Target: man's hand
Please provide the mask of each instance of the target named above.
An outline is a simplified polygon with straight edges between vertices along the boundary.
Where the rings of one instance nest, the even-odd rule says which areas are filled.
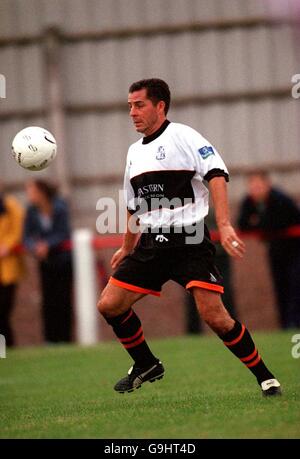
[[[115,252],[111,259],[111,265],[114,270],[116,269],[124,258],[131,253],[134,248],[136,245],[139,238],[141,234],[139,233],[133,232],[131,231],[129,222],[135,221],[135,225],[137,224],[135,220],[131,220],[136,217],[133,217],[128,211],[127,214],[127,228],[125,233],[124,236],[122,247]]]
[[[49,246],[48,246],[47,242],[41,241],[39,242],[37,242],[35,246],[34,252],[38,259],[42,260],[46,258],[48,254],[49,250]]]
[[[121,262],[130,252],[131,251],[124,249],[126,248],[121,247],[121,248],[117,250],[111,259],[111,265],[114,270],[118,267]]]
[[[242,258],[245,252],[245,245],[243,241],[238,237],[233,227],[229,224],[219,227],[220,239],[222,245],[226,252],[231,256],[238,258]]]

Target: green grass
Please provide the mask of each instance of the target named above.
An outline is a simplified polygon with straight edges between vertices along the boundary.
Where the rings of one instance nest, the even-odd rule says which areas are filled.
[[[182,438],[300,438],[300,359],[292,359],[291,352],[293,331],[270,333],[255,333],[255,340],[265,360],[281,382],[285,394],[281,397],[263,398],[254,377],[214,336],[184,337],[152,341],[151,346],[164,363],[166,370],[164,379],[153,384],[148,383],[134,393],[121,395],[114,392],[111,387],[128,370],[129,359],[118,343],[104,343],[95,347],[83,348],[76,346],[65,346],[19,349],[8,351],[7,359],[0,359],[0,438]]]

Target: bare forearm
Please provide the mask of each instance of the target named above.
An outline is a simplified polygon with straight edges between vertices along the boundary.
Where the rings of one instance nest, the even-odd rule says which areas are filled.
[[[127,251],[131,251],[135,246],[139,237],[139,234],[134,234],[129,231],[127,231],[124,235],[122,246],[123,249]]]
[[[137,223],[131,220],[133,218],[129,212],[127,214],[127,226],[126,231],[124,235],[122,246],[123,249],[127,251],[131,251],[135,246],[140,236],[140,232],[137,231]]]
[[[223,247],[229,255],[239,258],[243,257],[245,250],[245,246],[242,240],[239,238],[231,224],[227,191],[227,186],[224,177],[215,177],[209,181],[209,188],[211,193],[213,204],[215,211],[215,216],[220,235],[220,241]]]
[[[131,215],[127,212],[127,227],[123,238],[123,242],[121,247],[116,251],[111,260],[111,265],[113,269],[116,269],[124,258],[133,250],[136,245],[140,235],[140,233],[137,229],[137,223],[131,220]]]
[[[216,177],[211,179],[209,183],[209,187],[211,195],[215,213],[215,217],[218,228],[220,229],[225,226],[231,225],[230,218],[230,214],[228,201],[227,186],[224,177]]]

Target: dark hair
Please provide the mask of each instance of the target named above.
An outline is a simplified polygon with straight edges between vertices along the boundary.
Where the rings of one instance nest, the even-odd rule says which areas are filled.
[[[53,184],[45,180],[37,179],[33,179],[31,182],[35,185],[38,190],[50,201],[56,197],[57,193],[57,187]]]
[[[129,93],[134,93],[132,92],[138,91],[145,88],[147,92],[147,96],[156,106],[159,101],[163,101],[165,104],[165,114],[167,114],[169,109],[170,103],[171,98],[170,91],[168,84],[164,81],[160,79],[156,78],[149,79],[143,79],[136,82],[132,83],[129,89]]]
[[[270,178],[268,171],[267,171],[264,169],[254,168],[247,171],[246,175],[248,178],[252,178],[253,176],[257,176],[264,180],[269,180]]]

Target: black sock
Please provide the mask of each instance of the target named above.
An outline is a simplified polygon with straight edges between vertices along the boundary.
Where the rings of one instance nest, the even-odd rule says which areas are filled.
[[[152,353],[145,340],[140,320],[131,307],[128,311],[114,318],[105,318],[109,325],[111,325],[118,339],[135,362],[138,367],[144,368],[158,362],[158,360]]]
[[[274,376],[268,369],[265,365],[258,352],[250,334],[246,327],[237,321],[236,321],[232,330],[221,336],[219,336],[223,341],[227,348],[246,365],[249,369],[256,377],[259,384],[264,381],[269,379],[273,379]]]

